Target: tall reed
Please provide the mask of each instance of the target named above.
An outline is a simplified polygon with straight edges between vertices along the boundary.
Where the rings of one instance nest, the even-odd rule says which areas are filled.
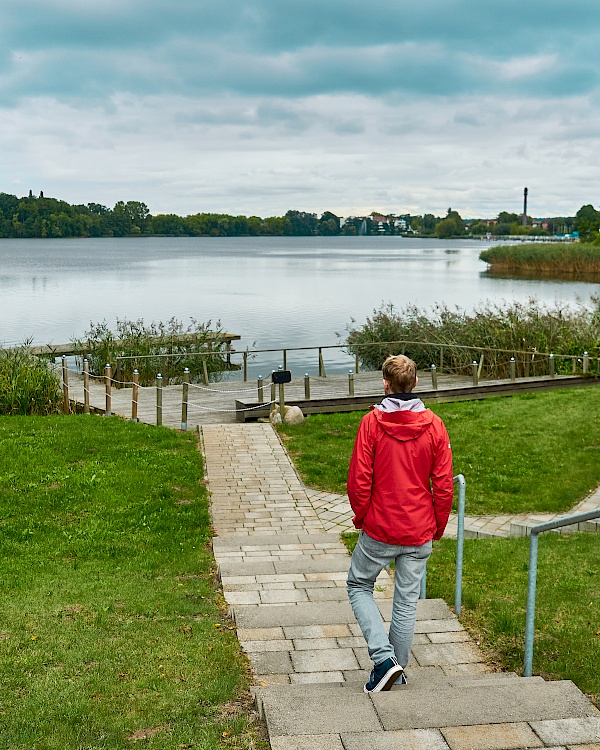
[[[229,368],[224,353],[225,343],[219,340],[220,322],[211,327],[211,321],[200,323],[192,318],[187,326],[176,318],[172,318],[166,323],[162,322],[145,324],[143,320],[117,320],[115,331],[111,330],[106,321],[98,323],[90,322],[90,328],[84,335],[84,339],[74,340],[76,355],[79,361],[84,357],[88,358],[91,375],[103,376],[106,364],[110,364],[116,383],[125,385],[132,382],[134,369],[138,369],[140,385],[152,385],[158,373],[162,374],[164,384],[181,382],[186,366],[190,371],[190,380],[195,383],[203,378],[205,360],[207,374],[211,380],[217,380],[222,372]]]
[[[594,243],[580,243],[563,243],[511,245],[500,245],[492,247],[480,253],[480,259],[490,264],[492,270],[513,271],[522,271],[561,274],[600,274],[600,244]]]
[[[427,368],[434,363],[440,367],[443,352],[443,371],[458,374],[470,374],[473,360],[480,362],[482,348],[487,350],[483,353],[482,376],[503,378],[508,376],[511,356],[515,356],[517,376],[548,374],[548,357],[550,353],[580,357],[586,350],[595,364],[600,356],[600,298],[595,297],[591,308],[560,305],[547,306],[532,298],[527,302],[497,303],[489,301],[481,304],[471,313],[457,307],[451,308],[444,304],[435,305],[430,312],[413,305],[397,308],[391,303],[384,304],[360,326],[353,320],[347,328],[346,343],[350,352],[357,355],[364,369],[379,369],[384,359],[391,354],[404,353],[416,361],[419,367]],[[572,372],[572,361],[556,357],[556,374]],[[382,342],[413,342],[398,345]],[[597,363],[590,371],[597,371]]]
[[[0,349],[0,415],[45,415],[58,412],[62,397],[57,376],[50,368],[47,362],[38,358],[32,354],[27,343],[20,347],[8,349]]]

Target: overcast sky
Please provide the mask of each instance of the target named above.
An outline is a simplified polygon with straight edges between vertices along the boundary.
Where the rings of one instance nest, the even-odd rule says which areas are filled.
[[[528,186],[530,215],[573,215],[583,203],[600,203],[600,2],[593,0],[223,0],[0,0],[0,191],[24,196],[30,190],[76,203],[99,202],[112,207],[117,200],[144,200],[152,213],[216,211],[266,216],[283,214],[289,208],[346,215],[373,211],[444,214],[450,205],[465,217],[496,216],[500,210],[521,211],[524,186]]]

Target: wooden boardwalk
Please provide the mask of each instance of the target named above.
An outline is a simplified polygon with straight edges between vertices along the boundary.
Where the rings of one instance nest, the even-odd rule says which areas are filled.
[[[263,389],[264,405],[255,408],[259,399],[256,381],[211,383],[207,386],[196,384],[189,385],[187,430],[208,424],[230,424],[240,420],[236,405],[245,407],[244,419],[267,415],[271,396],[271,383],[265,379]],[[358,410],[367,410],[372,403],[377,403],[383,395],[381,372],[367,372],[354,375],[354,399],[349,399],[349,380],[347,374],[310,377],[310,402],[305,402],[305,378],[294,378],[285,387],[286,404],[298,402],[307,413]],[[419,373],[419,383],[414,393],[421,395],[427,403],[454,400],[478,399],[498,395],[512,395],[517,392],[542,390],[553,387],[569,387],[587,384],[598,383],[598,378],[559,376],[552,380],[545,378],[518,378],[514,383],[509,380],[482,381],[479,386],[473,386],[471,378],[438,374],[438,388],[433,392],[430,373]],[[183,385],[162,387],[162,424],[172,428],[181,428]],[[140,387],[138,398],[138,421],[150,424],[157,424],[157,387]],[[133,389],[129,387],[117,388],[113,386],[111,393],[111,413],[131,419]],[[90,405],[94,411],[105,412],[106,400],[104,378],[90,377]],[[84,398],[83,377],[69,370],[68,378],[69,400],[83,406]]]
[[[188,429],[196,429],[197,425],[212,424],[226,424],[236,422],[236,400],[256,403],[258,399],[257,381],[242,382],[241,381],[212,383],[208,385],[190,384],[188,400]],[[310,377],[310,389],[311,399],[322,400],[349,396],[348,374]],[[163,412],[162,425],[174,428],[181,428],[183,385],[164,386],[162,390]],[[354,375],[354,387],[355,397],[373,395],[373,404],[382,396],[382,385],[381,372],[368,372]],[[157,405],[157,390],[154,386],[140,387],[138,399],[138,421],[156,425]],[[117,388],[113,387],[111,391],[112,413],[128,418],[132,415],[132,387]],[[90,377],[90,407],[104,412],[106,403],[104,378]],[[68,377],[69,399],[82,405],[84,401],[83,377],[69,370]],[[286,403],[304,399],[305,393],[304,378],[294,378],[285,388]],[[439,389],[447,389],[461,385],[468,385],[471,379],[438,375]],[[415,392],[423,391],[431,386],[430,377],[424,373]],[[264,380],[264,402],[269,402],[271,398],[270,381]]]

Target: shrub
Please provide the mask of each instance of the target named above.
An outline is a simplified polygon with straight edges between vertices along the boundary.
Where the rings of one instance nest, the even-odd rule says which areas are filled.
[[[132,382],[134,369],[138,369],[140,385],[153,385],[158,372],[164,377],[164,384],[182,382],[184,368],[189,368],[191,383],[202,379],[204,372],[203,358],[205,359],[207,372],[211,380],[218,379],[219,374],[229,367],[223,353],[225,344],[217,339],[222,327],[219,322],[211,329],[211,322],[199,323],[193,318],[187,326],[172,317],[166,324],[162,322],[146,325],[143,320],[117,320],[116,332],[112,331],[105,321],[98,323],[90,323],[90,329],[84,335],[86,339],[74,341],[77,358],[81,360],[84,356],[89,360],[90,373],[99,376],[104,374],[105,365],[110,363],[115,380],[124,384]],[[132,359],[119,359],[123,357],[132,357]]]
[[[62,398],[60,391],[58,378],[49,368],[48,363],[34,356],[27,344],[21,347],[8,349],[0,349],[0,415],[45,415],[57,412]]]
[[[440,351],[443,344],[443,371],[458,374],[470,373],[473,360],[480,360],[480,349],[484,348],[482,372],[486,377],[508,377],[510,354],[515,353],[518,376],[548,373],[548,353],[580,356],[587,350],[591,358],[600,358],[600,298],[593,298],[593,307],[547,306],[531,298],[528,303],[496,303],[489,301],[481,304],[471,313],[457,307],[452,309],[444,304],[435,305],[430,313],[412,304],[397,310],[391,302],[383,305],[359,327],[348,326],[346,342],[351,353],[357,354],[364,369],[380,369],[384,359],[391,354],[403,353],[415,360],[420,368],[428,368],[433,363],[440,364]],[[572,361],[556,358],[556,373],[572,371]]]

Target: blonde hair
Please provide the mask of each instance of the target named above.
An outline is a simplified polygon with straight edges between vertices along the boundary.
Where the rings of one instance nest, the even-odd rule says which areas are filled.
[[[394,356],[389,356],[384,362],[382,368],[383,378],[388,381],[392,392],[397,393],[403,392],[407,393],[411,392],[416,383],[417,371],[417,366],[415,362],[404,355],[398,355]]]

